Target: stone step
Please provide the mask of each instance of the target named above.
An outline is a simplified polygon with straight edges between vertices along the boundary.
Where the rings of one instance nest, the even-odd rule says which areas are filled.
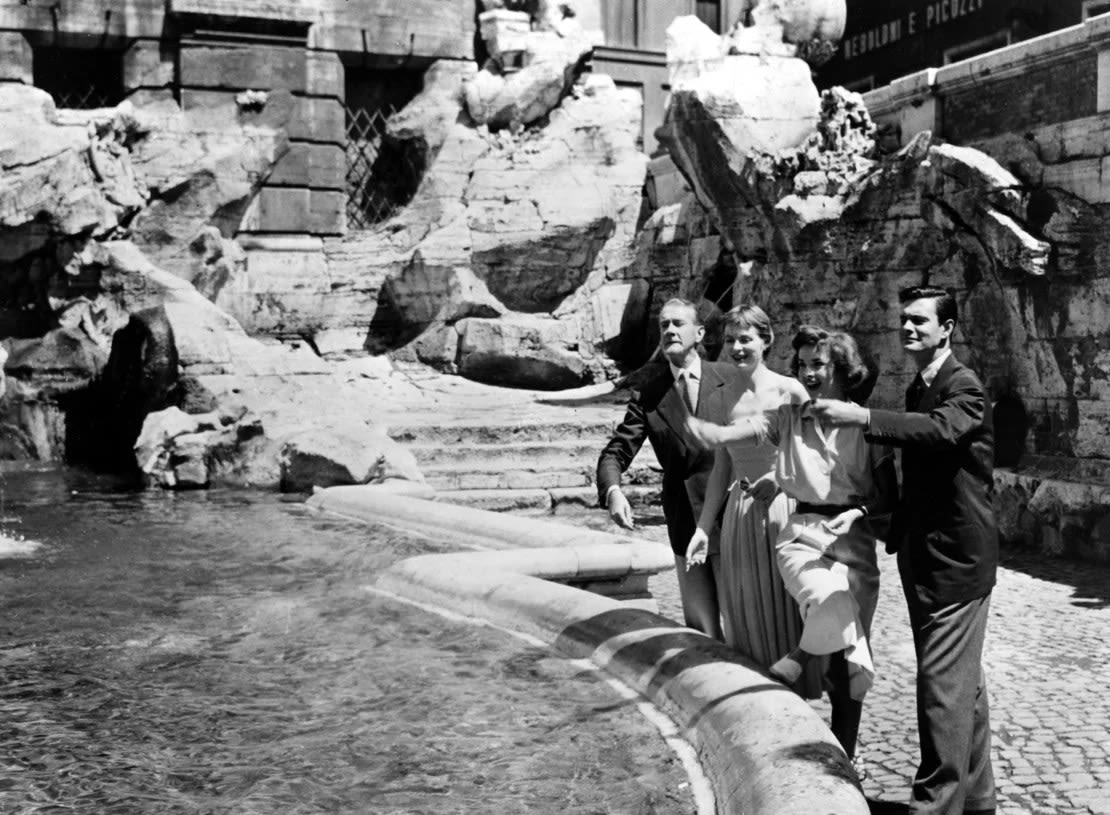
[[[504,477],[478,487],[518,486],[511,482],[515,479],[528,488],[548,488],[594,484],[596,470],[596,458],[578,459],[542,454],[527,459],[491,454],[483,458],[465,456],[455,457],[445,452],[441,457],[431,456],[426,460],[419,462],[420,469],[431,484],[437,478],[454,478],[471,475],[488,481],[492,478]],[[661,481],[661,472],[653,458],[637,458],[622,476],[622,484],[654,484]]]
[[[540,472],[525,470],[499,470],[488,472],[475,472],[472,468],[462,467],[454,470],[429,472],[424,473],[427,483],[438,491],[443,490],[469,490],[522,489],[544,489],[562,487],[587,487],[591,484],[592,476],[581,471],[547,470]]]
[[[562,511],[587,509],[603,512],[598,506],[596,489],[592,486],[543,489],[459,489],[437,491],[436,500],[479,508],[490,511],[507,512],[533,511],[540,513],[558,513]],[[661,499],[659,485],[626,485],[621,489],[633,506],[658,505]]]
[[[405,444],[462,444],[485,445],[534,442],[553,442],[575,440],[588,440],[597,444],[596,449],[599,453],[621,418],[615,413],[613,421],[558,421],[546,423],[524,423],[477,424],[470,422],[434,424],[428,425],[396,425],[388,428],[388,435],[396,441]]]
[[[488,464],[496,462],[512,469],[526,469],[539,470],[547,467],[563,465],[576,469],[581,466],[584,471],[594,471],[603,444],[588,440],[571,439],[545,442],[539,441],[518,441],[487,444],[458,443],[449,445],[440,443],[414,443],[405,445],[425,471],[434,471],[438,468],[457,463],[468,463],[479,471],[486,471]],[[645,464],[651,463],[645,459]]]

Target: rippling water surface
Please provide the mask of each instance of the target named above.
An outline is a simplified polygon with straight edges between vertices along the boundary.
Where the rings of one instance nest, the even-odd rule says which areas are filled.
[[[324,517],[274,494],[228,491],[174,493],[129,491],[111,482],[70,471],[5,472],[0,480],[0,534],[19,545],[0,546],[0,813],[474,813],[553,812],[674,813],[691,811],[683,774],[658,734],[592,673],[490,629],[461,625],[365,592],[375,573],[398,559],[443,547],[380,528]]]

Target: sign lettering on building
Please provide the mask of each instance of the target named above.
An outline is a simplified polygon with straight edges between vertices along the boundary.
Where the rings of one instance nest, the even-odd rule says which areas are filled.
[[[238,0],[232,4],[224,0],[170,0],[169,9],[170,13],[245,17],[259,19],[271,19],[297,21],[312,21],[317,15],[316,10],[302,0],[293,2],[278,0]]]
[[[983,10],[986,0],[933,0],[918,8],[898,17],[883,22],[867,30],[845,38],[841,45],[841,54],[846,61],[888,46],[932,28],[973,15]]]

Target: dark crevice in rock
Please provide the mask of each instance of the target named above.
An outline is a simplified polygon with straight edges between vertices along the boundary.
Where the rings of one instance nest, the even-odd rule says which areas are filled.
[[[67,416],[66,457],[71,462],[111,472],[134,472],[137,468],[133,448],[147,414],[180,403],[181,391],[178,376],[178,356],[172,328],[162,306],[135,312],[124,327],[115,333],[109,358],[100,376],[84,391],[75,393],[64,406]]]

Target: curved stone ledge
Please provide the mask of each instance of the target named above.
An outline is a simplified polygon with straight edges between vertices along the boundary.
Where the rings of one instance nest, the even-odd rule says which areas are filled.
[[[587,658],[643,695],[673,719],[697,751],[722,815],[866,815],[868,807],[848,760],[822,721],[802,699],[768,677],[766,673],[714,640],[659,615],[551,581],[590,576],[617,576],[642,571],[658,572],[674,566],[668,547],[549,522],[513,517],[419,499],[369,487],[337,487],[316,492],[308,504],[324,511],[474,545],[518,549],[417,556],[394,565],[377,579],[375,588],[536,636],[570,658]]]

